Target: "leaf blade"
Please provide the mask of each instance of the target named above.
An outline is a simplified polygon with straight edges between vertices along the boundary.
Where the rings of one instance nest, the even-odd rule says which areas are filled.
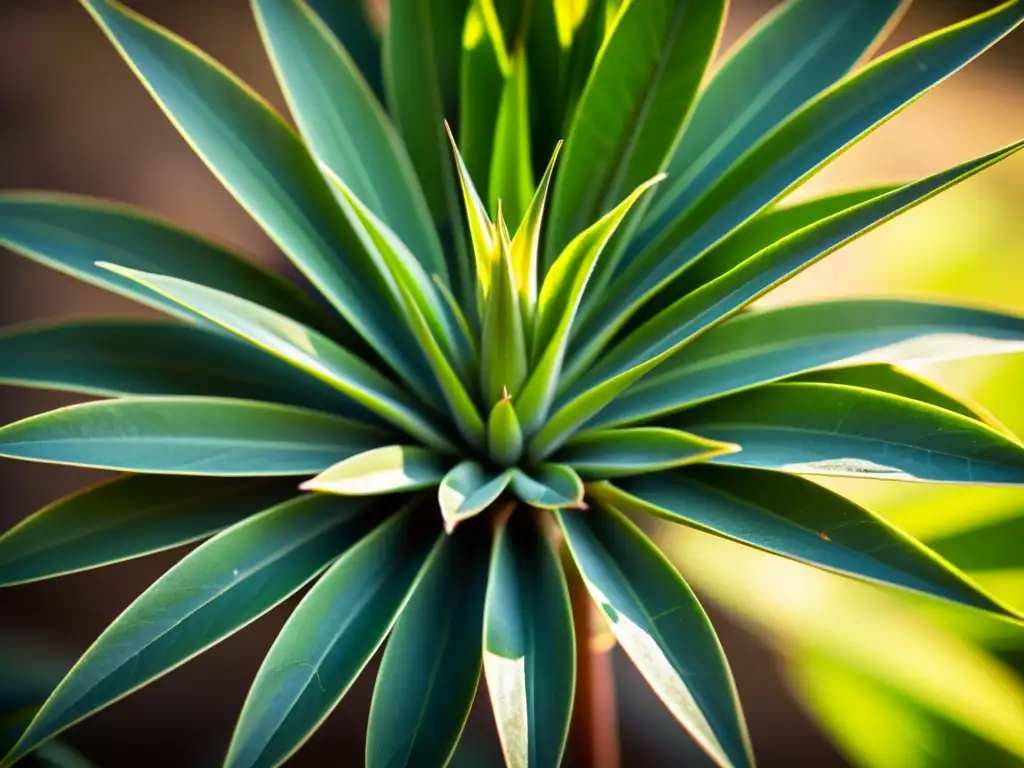
[[[301,490],[357,496],[397,493],[423,489],[437,485],[450,469],[451,461],[435,451],[414,446],[393,445],[374,449],[355,455],[336,464],[300,486]]]
[[[569,465],[586,480],[603,479],[652,472],[705,461],[720,455],[738,450],[738,446],[704,439],[690,433],[662,427],[640,427],[629,429],[588,430],[571,439],[555,456],[555,460]]]
[[[467,460],[461,462],[449,471],[442,480],[438,489],[438,500],[446,532],[451,534],[459,524],[479,514],[496,501],[508,485],[512,476],[512,469],[495,473],[489,471],[475,461]]]

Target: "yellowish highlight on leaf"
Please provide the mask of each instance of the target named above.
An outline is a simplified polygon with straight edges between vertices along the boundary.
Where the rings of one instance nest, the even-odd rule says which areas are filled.
[[[510,768],[526,768],[529,764],[529,739],[528,712],[525,669],[525,657],[507,658],[484,649],[483,664],[492,706],[498,726],[499,739],[506,766]]]

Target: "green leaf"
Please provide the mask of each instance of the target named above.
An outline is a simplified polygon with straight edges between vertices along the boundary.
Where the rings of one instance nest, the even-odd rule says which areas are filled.
[[[1024,348],[1024,319],[996,312],[920,302],[889,300],[839,300],[743,312],[688,343],[659,368],[629,389],[596,416],[591,425],[612,425],[640,421],[761,384],[831,366],[873,362],[905,363],[947,359],[968,355],[1010,352]]]
[[[261,666],[247,698],[225,762],[227,768],[273,767],[281,764],[294,754],[334,709],[381,644],[405,604],[437,535],[429,536],[430,526],[424,509],[414,502],[345,552],[314,585],[289,618]]]
[[[351,57],[304,0],[255,0],[254,9],[258,25],[285,97],[311,152],[342,181],[378,217],[390,227],[429,272],[448,277],[444,256],[425,198],[403,143]]]
[[[694,3],[687,0],[651,0],[626,4],[619,12],[597,58],[572,121],[553,198],[551,219],[546,240],[547,265],[580,230],[610,210],[628,191],[663,170],[688,117],[719,36],[725,2],[714,0]]]
[[[495,132],[503,92],[504,72],[492,39],[487,30],[479,2],[472,2],[467,12],[463,29],[460,74],[460,107],[458,144],[461,148],[468,174],[480,183],[483,189],[489,189],[490,169]]]
[[[488,422],[488,454],[491,460],[501,466],[510,466],[516,464],[522,456],[524,444],[523,434],[520,425],[511,397],[503,397],[494,407],[490,414]]]
[[[804,478],[754,470],[707,466],[630,478],[589,487],[590,496],[627,514],[642,513],[689,525],[763,550],[855,578],[923,593],[969,606],[1012,616],[1013,612],[990,597],[960,571],[925,546],[857,504]]]
[[[670,357],[692,339],[741,309],[752,301],[838,248],[889,219],[1018,151],[1024,144],[1019,143],[898,189],[803,229],[773,246],[763,250],[720,278],[679,300],[623,339],[581,380],[572,386],[562,405],[534,438],[531,450],[538,456],[544,456],[561,444],[572,431],[598,413],[629,386]],[[578,375],[585,367],[577,365],[573,369]],[[581,353],[577,362],[587,357]]]
[[[380,517],[367,500],[314,495],[301,497],[268,510],[226,530],[188,555],[157,581],[101,634],[59,685],[2,764],[7,766],[43,741],[173,669],[253,621],[302,587],[367,532]]]
[[[197,327],[149,321],[78,321],[74,322],[14,327],[0,334],[0,383],[77,392],[101,396],[142,395],[201,395],[248,398],[314,407],[371,422],[374,417],[341,393],[277,361],[251,346]]]
[[[393,445],[374,449],[355,455],[336,464],[300,486],[301,490],[357,496],[405,492],[438,485],[451,466],[451,460],[433,450],[414,446]]]
[[[457,169],[468,226],[474,259],[476,279],[472,295],[473,299],[466,305],[470,306],[487,298],[489,290],[493,262],[500,257],[499,248],[498,233],[476,188],[465,161],[459,150],[449,126],[445,123]]]
[[[479,514],[496,501],[509,484],[514,470],[506,470],[492,473],[476,462],[467,460],[458,464],[446,474],[439,486],[438,499],[446,531],[451,534],[460,523]]]
[[[447,253],[449,273],[455,285],[459,285],[464,300],[470,296],[471,281],[454,172],[446,146],[444,131],[445,120],[454,118],[459,92],[460,43],[469,0],[409,0],[390,6],[383,48],[383,62],[385,89],[390,112],[403,139],[435,220],[454,234],[455,247]]]
[[[184,397],[136,397],[74,405],[30,417],[0,428],[0,456],[41,462],[159,474],[234,476],[317,474],[341,459],[387,442],[388,432],[331,415],[290,406],[222,398]]]
[[[451,449],[452,444],[420,411],[420,404],[362,360],[315,331],[274,312],[234,296],[191,283],[160,275],[136,272],[108,264],[108,269],[130,277],[188,308],[221,327],[349,396],[365,408],[429,445],[443,450]]]
[[[1024,484],[1024,445],[977,421],[928,404],[878,392],[839,385],[803,383],[773,384],[710,403],[675,417],[674,422],[703,436],[741,445],[741,452],[712,459],[715,464],[771,469],[788,473],[837,475],[955,483]]]
[[[886,363],[877,363],[827,369],[801,375],[789,381],[827,383],[858,387],[899,396],[936,406],[984,423],[1010,437],[1014,437],[1013,433],[982,406],[970,399],[955,393],[916,373]]]
[[[497,225],[499,234],[500,256],[493,264],[489,291],[485,301],[481,345],[481,391],[486,405],[497,403],[506,396],[509,391],[517,392],[528,374],[528,354],[510,244],[503,216],[502,204],[499,203]]]
[[[555,147],[540,183],[511,242],[511,254],[517,291],[520,298],[521,313],[528,338],[527,342],[532,344],[532,334],[537,301],[540,240],[541,230],[550,183],[562,144],[560,140]]]
[[[571,467],[554,463],[544,463],[531,468],[529,474],[520,469],[513,469],[510,484],[511,489],[519,499],[528,505],[544,509],[586,508],[583,498],[584,494],[583,482]]]
[[[496,211],[500,200],[503,204],[505,215],[512,224],[514,229],[519,227],[532,198],[535,186],[532,168],[530,129],[528,73],[525,49],[519,47],[511,59],[510,70],[505,79],[494,134],[491,166],[489,176],[489,197],[491,209]]]
[[[639,186],[614,209],[577,236],[566,248],[546,275],[540,295],[533,335],[533,358],[537,361],[523,391],[517,398],[517,410],[524,428],[529,433],[536,431],[544,421],[554,398],[573,322],[589,278],[602,251],[626,215],[644,192],[663,178],[655,177]]]
[[[753,766],[750,744],[731,673],[710,621],[692,591],[653,543],[623,516],[612,510],[594,509],[584,512],[557,512],[569,549],[590,594],[604,614],[619,643],[671,713],[719,766]]]
[[[708,440],[682,431],[660,427],[638,427],[626,429],[595,430],[583,432],[571,439],[556,455],[556,460],[570,466],[585,479],[601,479],[645,473],[706,461],[714,457],[739,450],[738,446]]]
[[[112,261],[132,268],[154,271],[188,280],[196,281],[240,296],[322,330],[331,330],[336,324],[311,299],[286,280],[259,267],[247,259],[140,210],[94,198],[51,193],[0,193],[0,245],[66,274],[192,322],[195,315],[134,282],[98,267],[97,262]]]
[[[779,7],[736,46],[699,97],[691,118],[666,170],[671,180],[653,196],[646,222],[654,233],[661,230],[758,142],[813,97],[842,78],[877,45],[902,14],[908,3],[904,0],[851,0],[838,6],[818,0],[794,0]]]
[[[0,586],[8,586],[77,572],[153,553],[202,539],[296,495],[294,483],[290,481],[151,476],[140,475],[122,477],[57,500],[26,518],[0,536]]]
[[[378,30],[372,28],[367,13],[366,2],[344,2],[340,3],[335,0],[308,0],[309,4],[337,38],[347,51],[370,88],[381,102],[384,98],[384,91],[381,64],[381,55]]]
[[[355,231],[338,206],[329,187],[299,137],[264,101],[235,77],[198,50],[113,0],[81,0],[185,138],[228,190],[372,348],[408,381],[419,381],[424,373],[409,335],[388,306],[380,280]]]
[[[382,659],[371,702],[365,759],[368,768],[446,765],[454,752],[475,696],[482,665],[481,639],[487,571],[488,545],[485,526],[469,526],[442,540],[431,556],[413,594],[394,627]]]
[[[513,768],[536,768],[560,765],[567,737],[574,695],[576,666],[574,633],[569,595],[560,562],[538,526],[526,510],[520,510],[497,529],[487,582],[483,658],[484,671],[506,766]]]
[[[593,317],[596,323],[585,336],[609,338],[655,290],[760,210],[789,191],[840,152],[1005,36],[1024,19],[1024,0],[1012,0],[984,14],[919,39],[879,59],[821,94],[783,123],[717,179],[714,185],[625,266]]]

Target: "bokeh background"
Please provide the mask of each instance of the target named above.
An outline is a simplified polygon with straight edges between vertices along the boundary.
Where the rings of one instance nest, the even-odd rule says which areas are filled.
[[[761,766],[991,767],[1024,765],[1024,633],[1002,623],[851,583],[694,533],[661,527],[656,531],[710,607],[736,676]],[[232,246],[274,269],[290,274],[287,262],[191,152],[74,0],[0,0],[0,189],[39,188],[97,195],[141,205]],[[1024,313],[1024,156],[1016,156],[863,238],[792,281],[768,299],[772,304],[843,295],[930,297]],[[100,766],[213,766],[219,763],[253,674],[294,600],[177,671],[71,730],[66,739]],[[1024,137],[1024,30],[1018,32],[855,147],[796,194],[908,179],[936,171]],[[1009,601],[1024,607],[1024,492],[849,482],[843,490],[927,540],[968,570],[988,562],[980,578]],[[63,664],[75,658],[130,601],[184,553],[178,551],[0,593],[0,654],[15,640]],[[136,0],[126,3],[181,34],[226,64],[285,111],[245,0]],[[0,326],[56,318],[147,314],[139,307],[0,250]],[[617,658],[624,765],[706,765],[628,664]],[[979,400],[1019,434],[1024,434],[1024,355],[936,365],[925,371],[954,390]],[[103,477],[98,472],[6,462],[0,464],[0,530],[48,502]],[[298,766],[360,764],[373,667],[293,763]],[[917,0],[884,49],[997,4],[992,1]],[[74,396],[3,387],[0,391],[0,422],[75,402]],[[498,760],[487,708],[476,708],[456,764],[489,766]],[[764,0],[733,0],[725,47],[775,3]]]

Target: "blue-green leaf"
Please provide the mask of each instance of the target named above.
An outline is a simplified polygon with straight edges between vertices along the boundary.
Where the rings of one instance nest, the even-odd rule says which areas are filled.
[[[225,763],[226,768],[274,768],[294,754],[337,705],[384,639],[402,609],[436,537],[436,522],[415,502],[347,550],[317,582],[292,613],[259,670],[242,711]]]
[[[718,765],[728,768],[753,765],[752,754],[735,687],[727,662],[709,619],[692,591],[653,543],[620,513],[602,508],[579,512],[564,511],[556,513],[570,551],[590,594],[604,614],[619,643],[676,719]]]
[[[446,765],[452,756],[473,703],[482,667],[481,639],[487,574],[488,544],[485,526],[469,525],[444,539],[430,556],[416,589],[395,625],[381,663],[371,703],[366,748],[367,768],[395,768]]]
[[[429,272],[448,277],[444,256],[420,184],[401,140],[348,52],[303,0],[256,0],[254,6],[257,22],[289,106],[312,153],[341,179],[368,208],[392,229]]]
[[[764,386],[695,408],[673,418],[674,424],[708,438],[735,443],[742,447],[738,453],[716,457],[712,463],[734,466],[771,469],[789,473],[837,475],[955,483],[1024,484],[1024,445],[977,421],[935,406],[879,392],[840,385],[801,383],[785,383]]]
[[[379,32],[373,28],[368,17],[368,4],[364,2],[338,2],[338,0],[308,0],[309,4],[337,38],[349,54],[368,85],[381,102],[384,98],[384,93],[379,36]]]
[[[588,488],[591,496],[626,513],[650,514],[696,527],[757,548],[860,579],[911,590],[985,610],[1012,615],[1010,611],[980,589],[961,572],[920,543],[853,502],[804,478],[755,470],[707,466],[618,480],[615,485],[601,484]]]
[[[489,571],[485,615],[483,666],[506,766],[513,768],[538,768],[560,765],[566,740],[574,695],[576,663],[572,614],[566,582],[559,560],[528,510],[520,509],[497,529]]]
[[[18,743],[2,763],[5,768],[43,741],[164,674],[248,624],[291,595],[372,528],[379,516],[368,501],[312,494],[287,502],[231,527],[192,552],[142,594],[90,647],[45,703]]]
[[[555,460],[570,466],[585,479],[601,479],[646,473],[706,461],[717,456],[738,450],[737,446],[705,439],[689,433],[662,427],[639,427],[633,428],[584,431],[573,438],[555,455]]]
[[[468,460],[460,463],[445,475],[438,488],[438,499],[446,531],[451,534],[460,523],[479,514],[496,501],[509,484],[514,470],[506,470],[499,472],[490,472],[475,461]]]
[[[431,487],[439,484],[453,464],[451,459],[430,449],[414,446],[392,445],[370,450],[353,456],[338,463],[300,486],[302,490],[358,496],[406,492]]]
[[[388,442],[388,432],[317,411],[254,401],[195,397],[136,397],[74,405],[27,418],[0,428],[0,457],[146,473],[190,475],[240,476],[316,474],[344,458]]]
[[[531,468],[529,472],[516,468],[512,470],[510,487],[519,499],[528,505],[544,509],[585,508],[584,497],[584,486],[582,480],[572,468],[563,464],[543,463]]]
[[[202,539],[298,494],[292,481],[260,479],[252,480],[138,475],[122,477],[55,501],[26,518],[0,536],[0,586],[23,583],[81,571],[145,555]]]
[[[97,262],[115,262],[131,268],[152,271],[198,282],[241,296],[324,331],[336,324],[308,297],[284,279],[258,267],[249,260],[138,209],[98,199],[61,194],[7,192],[0,195],[0,245],[64,273],[187,320],[195,321],[193,314],[140,285],[96,266]]]

